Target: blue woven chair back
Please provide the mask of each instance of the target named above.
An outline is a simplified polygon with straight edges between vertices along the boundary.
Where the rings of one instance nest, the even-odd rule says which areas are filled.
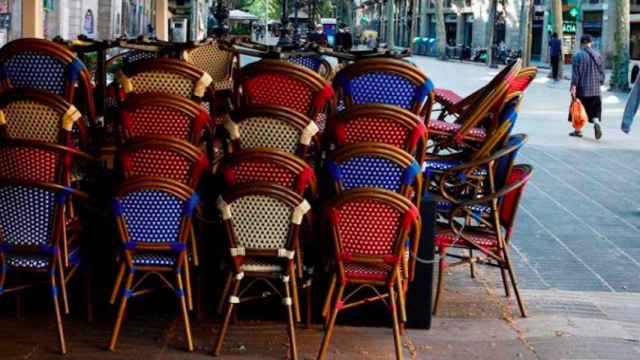
[[[23,185],[5,185],[0,188],[0,205],[3,210],[0,216],[0,244],[15,246],[45,246],[51,244],[56,198],[56,192],[41,188]]]
[[[513,166],[518,153],[524,145],[525,141],[525,137],[522,135],[514,135],[509,138],[505,147],[507,148],[514,147],[516,148],[513,151],[507,154],[496,161],[495,180],[495,184],[497,189],[501,189],[505,184],[510,171]]]
[[[8,79],[12,87],[30,88],[34,88],[51,92],[61,96],[65,96],[65,85],[69,82],[73,83],[79,79],[81,73],[85,68],[84,64],[77,58],[72,62],[68,64],[53,56],[39,52],[31,52],[27,51],[16,54],[7,60],[0,68],[0,77]]]
[[[152,51],[132,50],[123,55],[122,59],[125,66],[141,60],[155,59],[158,58],[158,54]]]
[[[358,75],[351,79],[338,78],[337,82],[342,89],[345,96],[351,95],[353,105],[362,104],[375,103],[391,105],[411,110],[416,103],[422,103],[433,89],[433,83],[428,79],[424,84],[418,85],[402,75],[393,73],[376,71]]]
[[[340,182],[344,190],[367,187],[380,188],[396,192],[400,191],[403,185],[411,185],[420,169],[419,165],[415,162],[408,167],[404,167],[398,163],[381,156],[373,155],[366,155],[362,156],[356,156],[338,164],[329,161],[327,166],[334,181]]]
[[[114,204],[116,214],[122,216],[126,225],[129,241],[145,243],[169,243],[178,242],[180,228],[185,206],[184,201],[174,195],[164,191],[152,189],[147,189],[129,193],[116,200]]]
[[[297,56],[292,56],[288,58],[289,62],[299,65],[317,72],[320,68],[321,64],[321,59],[317,56],[299,55],[295,55]]]

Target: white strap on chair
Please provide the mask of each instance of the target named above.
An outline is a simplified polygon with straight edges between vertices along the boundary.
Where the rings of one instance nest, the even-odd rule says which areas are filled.
[[[226,114],[225,116],[224,125],[225,129],[227,130],[230,135],[231,140],[236,140],[240,138],[240,129],[238,125],[233,121],[229,115],[230,114]]]
[[[304,145],[310,145],[310,143],[313,137],[314,136],[318,133],[319,129],[315,122],[311,121],[303,130],[300,139],[300,143]]]
[[[292,301],[291,297],[284,297],[282,300],[283,305],[288,306],[292,306]]]
[[[227,220],[231,219],[231,211],[230,206],[226,203],[222,197],[223,196],[219,196],[217,200],[216,204],[220,212],[223,220]]]
[[[292,214],[292,218],[291,221],[293,224],[300,225],[304,216],[310,209],[311,208],[309,203],[305,200],[303,200],[294,210]]]
[[[236,296],[230,296],[229,299],[229,303],[234,304],[239,304],[240,302],[240,298]]]
[[[79,112],[75,106],[71,105],[69,108],[62,117],[62,128],[68,131],[72,131],[73,125],[75,123],[82,117],[81,113]]]
[[[286,258],[290,260],[292,260],[293,259],[295,255],[295,251],[292,250],[290,251],[286,249],[282,248],[281,248],[279,249],[278,250],[278,257]]]
[[[283,283],[288,283],[290,281],[290,277],[287,275],[283,275],[282,278]]]
[[[194,94],[195,96],[200,98],[204,96],[206,90],[212,82],[213,80],[211,76],[207,73],[205,72],[202,76],[196,83],[194,89]]]
[[[185,50],[184,52],[183,50],[182,56],[183,60],[187,62],[191,62],[191,59],[189,51]]]
[[[125,93],[130,93],[134,91],[134,87],[132,82],[130,78],[128,78],[120,69],[115,75],[116,79],[124,89]]]
[[[239,281],[243,279],[244,277],[244,272],[241,272],[237,273],[235,277],[237,281]]]
[[[239,256],[245,256],[245,248],[243,247],[237,247],[235,248],[230,248],[231,257],[232,256],[234,257]]]
[[[0,112],[0,125],[5,125],[6,123],[6,118],[4,113],[1,109]]]

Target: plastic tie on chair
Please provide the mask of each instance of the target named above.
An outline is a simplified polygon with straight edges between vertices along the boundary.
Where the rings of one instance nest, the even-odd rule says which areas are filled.
[[[186,244],[182,243],[171,243],[170,247],[172,251],[177,253],[181,253],[187,250],[187,248]]]
[[[225,165],[222,170],[222,173],[226,183],[229,185],[233,185],[237,182],[235,169],[231,166],[229,165]]]
[[[318,133],[319,129],[317,125],[314,121],[310,121],[307,126],[303,129],[300,138],[300,143],[304,145],[309,146],[313,137]]]
[[[426,133],[427,129],[424,123],[423,122],[419,122],[415,128],[413,130],[410,135],[409,142],[409,148],[411,149],[415,149],[419,140],[424,137],[425,132]]]
[[[286,306],[292,306],[292,301],[291,297],[285,297],[283,298],[282,299],[282,304]]]
[[[351,80],[350,80],[345,72],[339,72],[336,77],[335,80],[336,84],[341,88],[344,96],[351,96],[353,91]]]
[[[335,93],[333,88],[330,84],[326,84],[316,95],[313,102],[314,107],[316,110],[320,110],[325,106],[327,102],[335,96]]]
[[[4,252],[7,251],[11,251],[13,249],[13,245],[9,243],[3,242],[4,243],[0,243],[0,251]]]
[[[335,309],[339,311],[340,310],[344,308],[345,305],[344,302],[345,301],[339,300],[336,302]]]
[[[4,292],[4,287],[2,286],[0,286],[0,294],[1,296]]]
[[[0,125],[5,125],[6,123],[6,117],[3,111],[1,109],[0,112]]]
[[[239,281],[243,279],[244,277],[244,272],[241,272],[237,273],[235,277],[237,281]]]
[[[201,110],[203,111],[199,111],[195,118],[195,122],[193,128],[193,133],[194,133],[199,135],[201,133],[208,123],[210,123],[211,118],[208,112]]]
[[[198,197],[197,193],[193,193],[187,200],[184,204],[183,209],[183,215],[191,217],[193,214],[194,209],[195,209],[200,202],[199,195]]]
[[[192,172],[192,177],[197,179],[201,177],[201,176],[209,167],[209,162],[207,156],[203,154],[199,158],[196,163]]]
[[[50,255],[54,256],[58,254],[58,248],[55,246],[50,245],[46,244],[43,244],[39,246],[40,251],[41,251]]]
[[[342,261],[347,262],[351,262],[352,260],[352,255],[351,253],[343,252],[341,254],[340,252],[339,260]]]
[[[329,220],[331,224],[335,225],[339,224],[340,220],[340,214],[339,210],[334,208],[330,208],[329,210],[328,208],[327,215]]]
[[[298,176],[296,184],[296,189],[299,193],[303,193],[310,182],[315,178],[315,174],[312,168],[308,165],[306,165],[303,169]]]
[[[424,102],[428,95],[433,91],[434,87],[433,82],[429,79],[427,79],[424,84],[416,88],[414,98],[417,103],[421,103]]]
[[[219,196],[216,202],[216,205],[220,212],[223,220],[228,220],[232,218],[230,206],[225,202],[222,196]]]
[[[133,295],[133,291],[131,289],[125,288],[122,292],[122,297],[127,299],[132,297]]]
[[[291,221],[293,224],[300,225],[302,222],[302,220],[305,215],[311,208],[310,204],[305,200],[304,200],[298,205],[297,205],[293,211]]]
[[[67,72],[67,76],[69,81],[73,83],[74,83],[79,80],[81,72],[86,68],[83,62],[78,58],[74,58],[74,60],[68,65]]]
[[[230,296],[229,299],[229,303],[232,304],[239,304],[240,302],[240,298],[236,296]]]
[[[404,212],[402,223],[402,228],[405,230],[409,230],[411,227],[413,223],[419,216],[419,211],[414,205],[410,205],[412,206]]]
[[[278,257],[285,258],[290,259],[288,260],[293,260],[295,255],[295,251],[291,250],[292,251],[283,248],[279,248],[281,249],[278,249]]]
[[[207,89],[213,81],[212,77],[206,72],[205,72],[199,80],[195,84],[193,92],[196,97],[201,98],[203,97]]]
[[[240,138],[240,129],[238,125],[233,121],[229,115],[230,114],[226,114],[225,119],[223,123],[224,128],[226,129],[230,136],[231,141],[232,140],[236,140]]]
[[[400,258],[398,256],[394,255],[384,255],[383,258],[383,262],[386,264],[390,265],[394,265],[398,262]]]
[[[290,277],[287,275],[283,275],[281,278],[283,283],[288,283],[290,281]]]
[[[346,131],[344,123],[343,124],[342,122],[335,125],[333,131],[336,141],[339,145],[343,145],[345,143],[346,139]]]
[[[118,82],[122,87],[126,95],[134,91],[134,87],[132,82],[130,78],[126,76],[122,70],[118,70],[120,71],[116,72],[115,77]]]
[[[69,132],[72,131],[73,126],[82,116],[82,115],[75,106],[71,105],[68,109],[62,116],[62,128]]]
[[[419,164],[414,160],[413,160],[409,167],[407,167],[404,171],[402,175],[402,184],[405,185],[409,185],[413,184],[417,176],[421,171],[421,168]]]
[[[73,190],[69,188],[65,187],[63,189],[56,192],[55,197],[55,202],[60,205],[64,205],[68,199],[70,194],[74,191]]]
[[[123,246],[124,250],[136,250],[137,248],[137,242],[133,241],[127,241]]]
[[[232,257],[245,256],[246,252],[244,247],[236,247],[234,248],[230,248],[230,253]]]
[[[122,126],[125,130],[129,130],[133,125],[134,120],[130,113],[126,111],[122,111],[121,114],[121,122]]]
[[[333,181],[340,181],[342,177],[342,173],[340,168],[334,161],[330,160],[326,160],[325,165],[326,168]]]
[[[122,216],[124,212],[124,210],[122,204],[119,200],[115,199],[112,202],[112,208],[115,216]]]
[[[58,287],[54,285],[51,285],[50,288],[51,295],[54,297],[57,297],[58,295]]]
[[[124,172],[129,172],[133,169],[131,158],[128,152],[124,151],[123,151],[120,156],[120,161]]]
[[[176,296],[179,298],[181,298],[185,296],[185,294],[184,289],[181,288],[177,288],[175,291]]]

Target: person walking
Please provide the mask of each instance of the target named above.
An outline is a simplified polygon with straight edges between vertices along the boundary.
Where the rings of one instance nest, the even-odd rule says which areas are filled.
[[[572,74],[570,90],[572,96],[580,100],[585,108],[589,122],[594,124],[594,131],[596,140],[602,138],[602,130],[600,125],[602,109],[600,85],[604,84],[605,77],[601,55],[592,48],[592,39],[590,35],[586,34],[580,38],[580,49],[574,56],[572,62]],[[582,133],[576,130],[568,135],[582,137]]]
[[[554,32],[551,39],[548,43],[549,49],[550,59],[552,70],[552,77],[555,82],[559,81],[558,75],[558,71],[560,64],[561,51],[562,43],[558,36],[558,34]]]

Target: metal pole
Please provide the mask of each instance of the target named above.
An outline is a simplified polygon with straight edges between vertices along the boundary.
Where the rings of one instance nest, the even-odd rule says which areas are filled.
[[[492,33],[492,42],[490,52],[491,50],[490,59],[490,68],[497,68],[498,66],[496,61],[497,53],[497,46],[496,42],[497,38],[497,31],[496,33],[497,25],[497,0],[492,0],[492,7],[491,11],[493,16]]]
[[[279,46],[286,46],[291,44],[288,34],[288,30],[287,28],[288,22],[288,0],[282,0],[282,11],[281,26],[280,37],[278,43]]]

